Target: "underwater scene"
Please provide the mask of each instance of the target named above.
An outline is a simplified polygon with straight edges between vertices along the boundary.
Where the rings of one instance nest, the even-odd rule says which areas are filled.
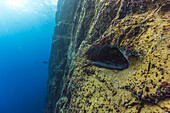
[[[33,0],[1,0],[0,3],[0,89],[0,113],[170,113],[170,22],[170,0]]]
[[[53,31],[55,24],[55,16],[57,5],[57,0],[0,0],[0,113],[42,113],[45,106],[47,82],[48,76],[48,61],[49,59],[52,40]]]
[[[47,95],[44,113],[170,113],[170,31],[170,0],[58,0],[56,16],[56,25],[54,29],[49,64],[49,73],[47,85]]]

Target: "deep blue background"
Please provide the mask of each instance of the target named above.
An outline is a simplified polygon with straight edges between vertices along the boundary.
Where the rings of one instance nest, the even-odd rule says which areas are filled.
[[[48,64],[43,63],[43,61],[48,61],[50,54],[50,50],[52,39],[52,34],[55,22],[54,18],[55,14],[54,4],[44,6],[39,9],[38,6],[41,0],[35,0],[34,6],[33,10],[36,12],[20,12],[21,9],[16,10],[7,8],[2,4],[0,3],[1,7],[0,8],[0,63],[0,113],[42,113],[43,109],[45,105],[46,89],[46,83],[48,75]]]

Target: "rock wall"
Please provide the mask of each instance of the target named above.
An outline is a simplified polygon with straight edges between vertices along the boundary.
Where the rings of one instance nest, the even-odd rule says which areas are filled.
[[[157,112],[161,113],[170,111],[170,40],[170,2],[167,0],[58,0],[58,9],[56,15],[56,25],[54,31],[51,55],[49,62],[49,77],[47,87],[48,90],[47,95],[47,101],[44,113],[108,113],[106,112],[114,113],[118,112],[123,113],[138,113],[136,112],[147,113]],[[123,65],[119,58],[128,60],[126,61],[130,64],[127,69],[117,67]],[[107,67],[112,67],[111,69]]]

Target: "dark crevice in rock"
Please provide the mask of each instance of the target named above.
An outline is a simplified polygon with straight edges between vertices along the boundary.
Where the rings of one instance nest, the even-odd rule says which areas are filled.
[[[102,67],[110,69],[116,69],[121,70],[125,69],[129,67],[129,61],[122,51],[120,50],[118,46],[114,46],[106,45],[100,48],[98,48],[94,46],[89,50],[87,54],[89,59],[93,61],[92,64],[93,64],[98,67]]]

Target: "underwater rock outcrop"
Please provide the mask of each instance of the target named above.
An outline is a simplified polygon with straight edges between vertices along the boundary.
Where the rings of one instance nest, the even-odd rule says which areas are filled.
[[[102,67],[110,69],[116,69],[121,70],[125,69],[129,67],[129,61],[127,57],[127,56],[120,51],[119,47],[115,46],[109,46],[106,45],[100,48],[99,48],[94,47],[94,45],[91,50],[88,53],[89,60],[90,59],[94,61],[91,63],[98,67]],[[93,48],[98,49],[94,52],[93,50],[95,49]]]
[[[129,67],[129,63],[130,63],[128,58],[131,56],[140,56],[140,55],[137,51],[133,50],[127,50],[126,48],[113,45],[105,45],[99,48],[94,46],[91,47],[87,53],[88,59],[92,60],[92,64],[93,64],[98,67],[102,67],[110,69],[114,69],[121,70],[125,69]]]
[[[93,46],[89,52],[88,51],[88,55],[89,59],[93,60],[92,64],[96,65],[98,67],[102,67],[110,69],[116,69],[121,70],[125,69],[129,67],[129,61],[127,57],[128,56],[126,56],[120,51],[119,47],[115,46],[109,46],[106,45],[100,48],[97,48]],[[98,50],[95,50],[95,52],[92,50],[96,49]]]
[[[169,95],[170,73],[170,31],[170,4],[169,0],[63,0],[58,0],[58,9],[56,15],[56,26],[54,31],[52,49],[49,64],[49,77],[47,87],[47,101],[44,113],[106,113],[159,113],[170,112],[170,99]]]

